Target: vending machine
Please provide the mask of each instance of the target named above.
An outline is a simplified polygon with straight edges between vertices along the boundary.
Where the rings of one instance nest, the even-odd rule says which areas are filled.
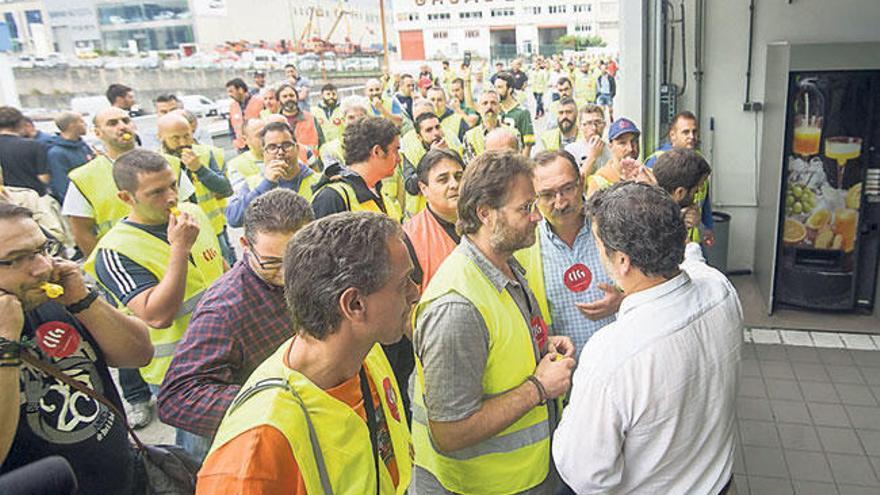
[[[795,70],[788,73],[784,147],[779,200],[775,281],[775,303],[820,310],[872,312],[875,298],[878,253],[880,249],[880,158],[875,147],[880,143],[880,70]]]

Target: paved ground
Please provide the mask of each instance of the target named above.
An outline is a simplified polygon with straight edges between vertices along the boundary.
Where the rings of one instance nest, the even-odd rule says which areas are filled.
[[[880,352],[840,348],[822,348],[786,345],[745,343],[743,369],[738,401],[739,447],[735,467],[737,486],[739,494],[764,495],[789,494],[880,494],[880,374]]]
[[[756,344],[752,340],[773,341],[774,336],[752,330],[746,332],[743,359],[743,370],[738,400],[738,449],[735,470],[738,493],[742,495],[831,495],[880,494],[880,355],[880,351],[857,349],[859,342],[847,349],[837,334],[826,334],[829,340],[790,333],[781,335],[781,341],[798,341],[802,345]],[[156,421],[140,432],[144,440],[153,443],[174,443],[173,429]],[[841,345],[837,348],[817,347],[822,345]]]

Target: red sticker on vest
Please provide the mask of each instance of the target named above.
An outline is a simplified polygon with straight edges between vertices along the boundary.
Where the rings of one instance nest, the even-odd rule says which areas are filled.
[[[548,336],[548,328],[545,322],[541,316],[536,316],[532,318],[530,323],[534,337],[539,349],[544,349]]]
[[[386,377],[383,381],[383,387],[385,394],[387,404],[392,416],[398,422],[402,421],[401,420],[397,402],[397,396],[389,377]]]
[[[64,358],[75,352],[81,342],[81,338],[78,332],[70,325],[59,321],[51,321],[40,325],[36,330],[36,341],[38,345],[45,354],[54,358]]]
[[[578,263],[566,270],[563,276],[563,280],[566,287],[573,292],[581,292],[585,290],[590,286],[592,279],[592,273],[585,264]]]

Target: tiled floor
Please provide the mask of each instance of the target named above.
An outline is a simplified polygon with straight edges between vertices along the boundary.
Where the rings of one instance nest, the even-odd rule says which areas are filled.
[[[880,352],[839,348],[821,348],[771,344],[745,343],[743,369],[738,401],[739,446],[734,470],[739,494],[755,495],[800,494],[842,495],[857,494],[880,495]]]

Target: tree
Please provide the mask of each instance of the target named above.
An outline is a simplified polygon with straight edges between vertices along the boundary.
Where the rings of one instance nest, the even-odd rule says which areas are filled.
[[[590,47],[603,47],[607,45],[600,36],[596,35],[587,36],[569,35],[565,35],[558,38],[557,43],[568,49],[578,50]]]

